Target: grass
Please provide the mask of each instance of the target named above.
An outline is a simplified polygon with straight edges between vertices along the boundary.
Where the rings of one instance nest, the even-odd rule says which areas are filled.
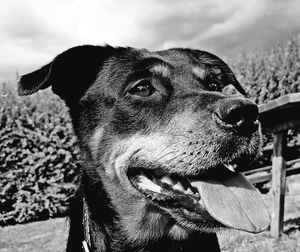
[[[237,231],[228,231],[218,234],[222,252],[291,252],[300,251],[300,175],[296,175],[288,178],[288,191],[286,195],[285,210],[284,232],[280,240],[271,237],[269,231],[264,232],[260,234],[255,235]],[[9,226],[0,229],[0,252],[20,252],[33,252],[37,251],[50,252],[61,252],[65,250],[68,229],[65,217],[44,221],[21,225]],[[263,196],[269,209],[271,202],[271,195],[267,194]]]
[[[61,252],[65,251],[68,230],[67,223],[65,218],[57,218],[45,221],[33,222],[34,223],[16,225],[14,226],[8,226],[0,229],[0,251],[3,252],[41,252],[39,251],[48,252]]]
[[[67,235],[67,226],[65,217],[27,224],[6,227],[0,229],[0,252],[33,252],[37,251],[50,252],[61,252],[65,250]],[[284,235],[278,240],[270,236],[269,232],[265,232],[261,234],[255,235],[248,234],[243,232],[229,231],[219,234],[220,245],[223,252],[289,252],[300,251],[300,214],[298,214],[299,217],[293,218],[285,221]]]

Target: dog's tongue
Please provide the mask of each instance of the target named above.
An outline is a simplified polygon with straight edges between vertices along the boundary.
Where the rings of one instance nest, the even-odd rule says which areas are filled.
[[[232,173],[235,175],[219,180],[195,181],[191,182],[192,186],[197,188],[207,210],[212,217],[224,225],[237,229],[255,233],[261,232],[269,227],[270,219],[270,215],[263,202],[261,195],[249,181],[240,173]]]

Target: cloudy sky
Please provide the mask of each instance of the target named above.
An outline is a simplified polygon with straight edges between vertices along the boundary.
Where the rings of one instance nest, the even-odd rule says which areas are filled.
[[[102,44],[106,43],[116,46],[129,46],[152,49],[162,49],[176,46],[191,47],[210,51],[221,56],[229,56],[241,50],[245,51],[268,48],[277,41],[281,41],[289,37],[300,33],[300,0],[249,0],[245,1],[237,0],[41,0],[0,0],[1,5],[0,14],[0,81],[14,80],[17,71],[21,74],[31,71],[49,62],[55,55],[73,46],[83,44]]]

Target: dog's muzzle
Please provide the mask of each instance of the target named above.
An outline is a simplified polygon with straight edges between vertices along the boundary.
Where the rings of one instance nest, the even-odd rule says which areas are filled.
[[[191,221],[197,222],[201,219],[207,221],[217,221],[225,226],[254,233],[260,232],[269,227],[269,214],[264,204],[260,194],[248,180],[241,174],[234,171],[235,167],[232,165],[219,165],[214,171],[196,176],[192,176],[182,177],[160,173],[159,170],[155,170],[140,168],[130,168],[128,175],[134,187],[156,205],[172,211],[180,212],[183,217]]]

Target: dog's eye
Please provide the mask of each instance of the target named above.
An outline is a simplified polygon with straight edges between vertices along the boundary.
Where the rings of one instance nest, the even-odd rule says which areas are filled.
[[[129,93],[132,95],[136,95],[142,97],[146,97],[150,96],[155,92],[155,88],[152,85],[150,81],[151,80],[141,80],[129,90]]]

